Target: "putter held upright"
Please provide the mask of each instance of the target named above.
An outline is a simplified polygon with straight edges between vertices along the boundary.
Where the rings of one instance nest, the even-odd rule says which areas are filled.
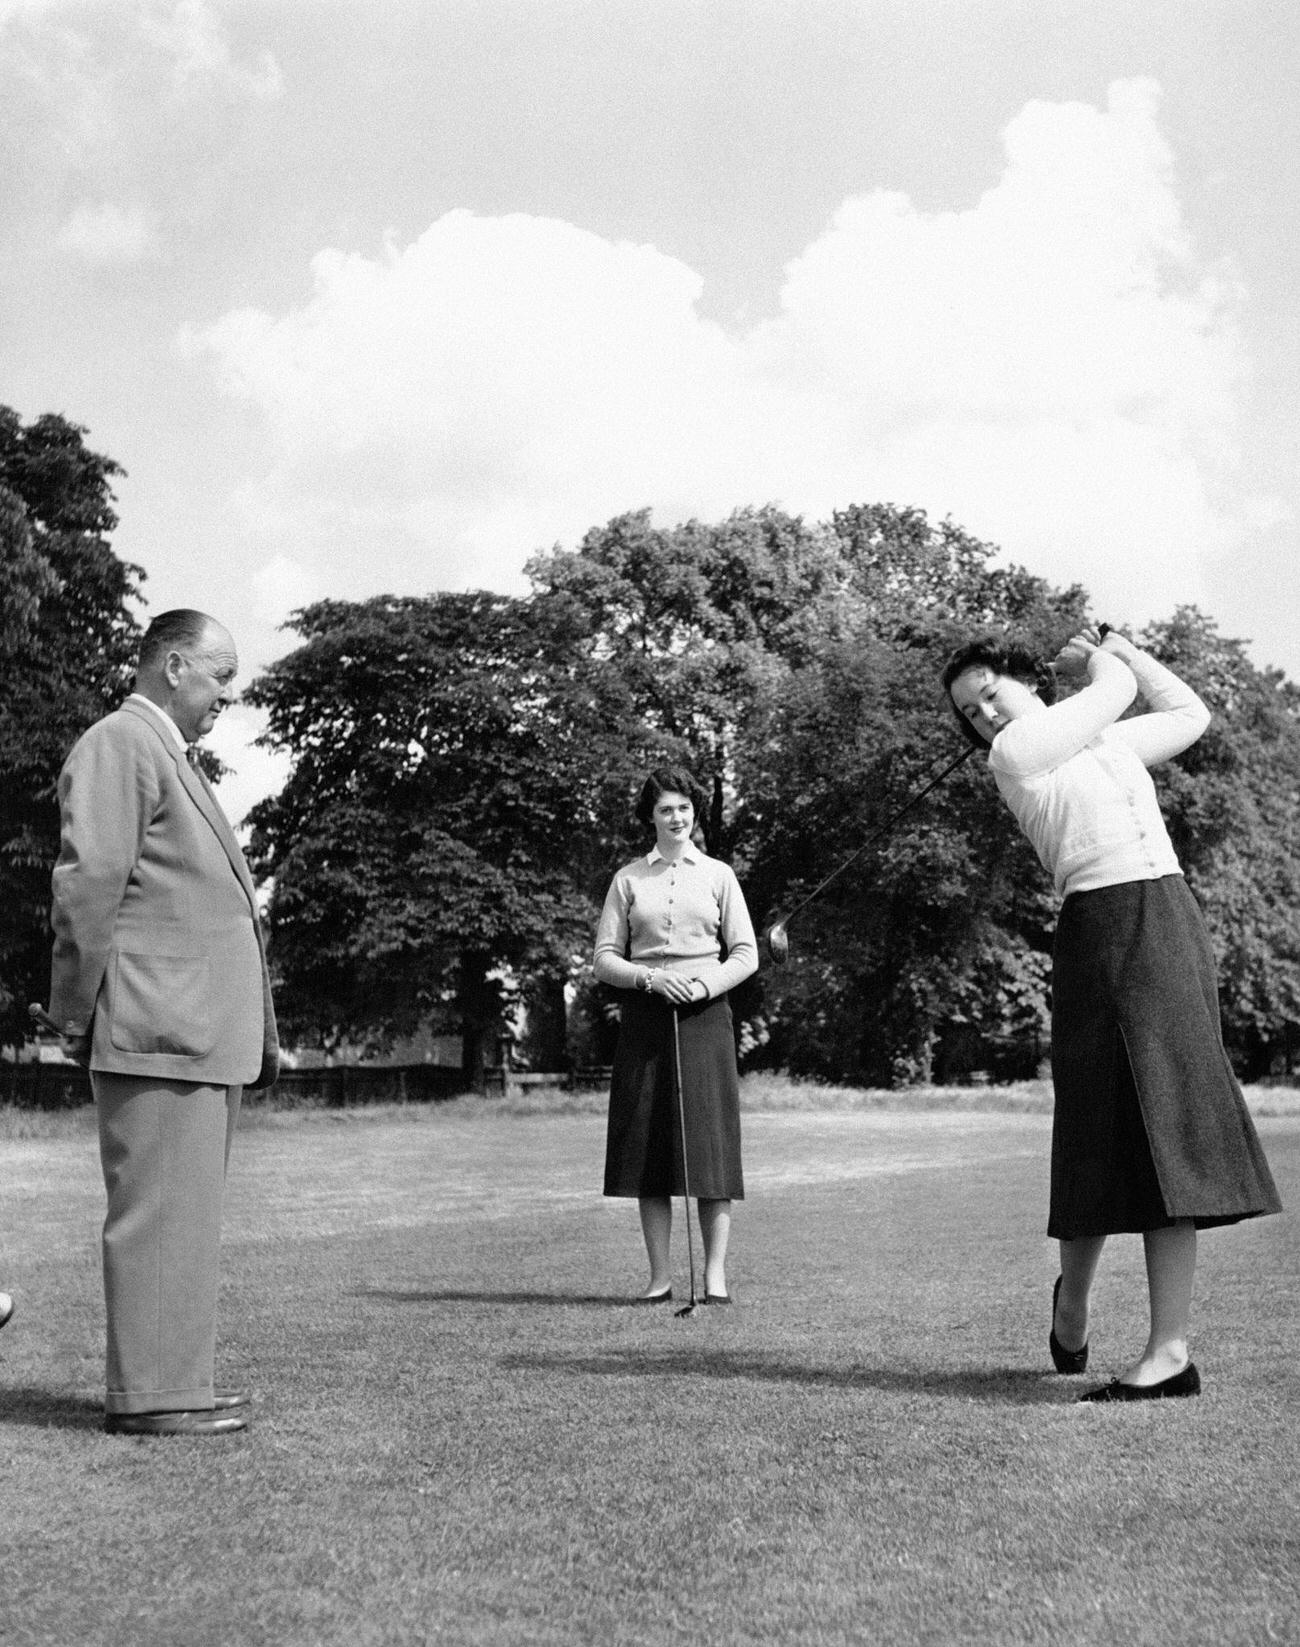
[[[673,1066],[675,1093],[681,1139],[683,1180],[690,1291],[689,1304],[674,1312],[678,1318],[692,1315],[697,1305],[697,1289],[691,1223],[689,1163],[687,1149],[680,1044],[679,1015],[677,1005],[671,1007],[673,1042]]]

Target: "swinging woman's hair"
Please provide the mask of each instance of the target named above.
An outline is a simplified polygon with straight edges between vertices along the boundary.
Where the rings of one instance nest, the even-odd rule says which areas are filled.
[[[1030,687],[1046,705],[1056,701],[1057,692],[1055,676],[1045,660],[1027,648],[995,638],[986,638],[970,642],[952,654],[942,672],[942,685],[950,708],[967,739],[979,747],[986,747],[986,741],[969,719],[958,710],[951,696],[952,685],[970,669],[986,668],[994,675],[1012,677]]]

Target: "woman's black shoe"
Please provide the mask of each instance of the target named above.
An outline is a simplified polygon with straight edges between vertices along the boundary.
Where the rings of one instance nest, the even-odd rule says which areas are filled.
[[[1070,1375],[1082,1374],[1086,1370],[1088,1358],[1088,1343],[1075,1350],[1068,1350],[1062,1345],[1057,1337],[1054,1324],[1057,1302],[1062,1281],[1062,1277],[1058,1275],[1054,1287],[1052,1299],[1052,1326],[1049,1338],[1049,1348],[1055,1369],[1058,1373]]]
[[[1196,1396],[1202,1392],[1199,1373],[1194,1363],[1189,1361],[1186,1367],[1171,1377],[1150,1385],[1138,1386],[1123,1383],[1118,1379],[1085,1393],[1078,1398],[1082,1402],[1125,1402]]]

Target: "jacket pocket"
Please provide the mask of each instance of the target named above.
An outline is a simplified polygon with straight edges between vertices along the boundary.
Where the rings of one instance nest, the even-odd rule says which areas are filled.
[[[110,1013],[110,1037],[112,1045],[122,1052],[179,1056],[201,1056],[211,1051],[217,1036],[210,1005],[209,960],[205,957],[140,954],[120,951],[115,955]]]

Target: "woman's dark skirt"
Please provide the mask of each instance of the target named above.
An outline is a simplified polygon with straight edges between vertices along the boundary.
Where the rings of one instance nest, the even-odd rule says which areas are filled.
[[[1053,966],[1052,1061],[1055,1096],[1048,1235],[1062,1239],[1155,1229],[1188,1218],[1201,1228],[1279,1211],[1281,1202],[1222,1042],[1214,959],[1202,913],[1181,874],[1072,894],[1063,905],[1056,933]]]
[[[618,1197],[666,1197],[684,1194],[681,1131],[675,1092],[672,1010],[659,996],[623,991],[620,1032],[612,1075],[603,1194]],[[738,1085],[732,1017],[726,996],[677,1008],[690,1195],[707,1199],[743,1199]]]

